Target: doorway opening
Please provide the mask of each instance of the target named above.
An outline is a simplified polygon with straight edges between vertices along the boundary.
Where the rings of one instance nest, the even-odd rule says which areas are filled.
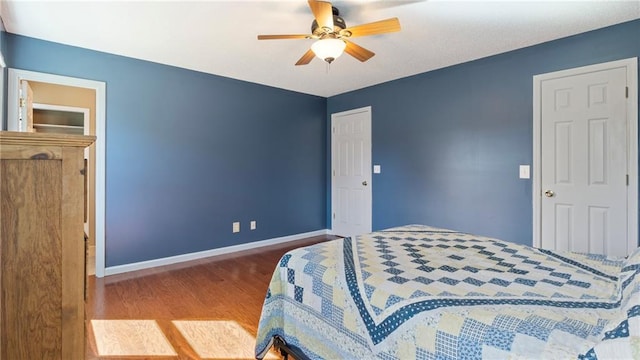
[[[106,123],[106,86],[104,82],[9,68],[8,75],[7,129],[11,131],[27,131],[27,125],[31,125],[30,131],[47,131],[78,132],[81,124],[73,122],[79,120],[59,120],[65,116],[79,111],[84,114],[86,109],[89,116],[88,126],[82,125],[82,133],[96,136],[96,142],[89,147],[86,154],[88,167],[87,195],[87,234],[95,265],[89,265],[88,273],[94,273],[98,277],[104,277],[105,259],[105,147]],[[27,84],[33,93],[31,101],[34,112],[26,125],[20,121],[28,116],[22,114],[26,100],[21,100],[21,93]],[[46,125],[38,124],[38,121],[61,121],[63,122]],[[34,114],[36,118],[36,125],[33,124]],[[43,120],[42,115],[49,120]]]

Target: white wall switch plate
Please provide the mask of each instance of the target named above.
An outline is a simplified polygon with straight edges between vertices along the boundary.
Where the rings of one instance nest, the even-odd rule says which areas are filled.
[[[233,233],[236,233],[240,232],[240,222],[233,222]]]
[[[251,221],[250,224],[250,228],[251,230],[255,230],[256,228],[256,221]]]
[[[382,173],[381,172],[381,166],[379,165],[374,165],[373,168],[373,173],[376,174]]]
[[[530,177],[530,166],[528,165],[520,165],[519,168],[519,178],[522,179],[529,179]]]

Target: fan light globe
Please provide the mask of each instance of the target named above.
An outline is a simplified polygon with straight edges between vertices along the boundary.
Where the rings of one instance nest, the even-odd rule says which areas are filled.
[[[312,50],[317,57],[327,62],[330,63],[340,56],[343,52],[346,46],[345,42],[338,39],[330,38],[328,39],[322,39],[315,42],[311,47]]]

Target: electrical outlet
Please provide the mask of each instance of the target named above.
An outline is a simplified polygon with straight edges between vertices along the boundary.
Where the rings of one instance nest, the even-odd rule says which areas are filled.
[[[251,230],[255,230],[256,228],[256,221],[251,221],[250,224],[250,228]]]
[[[240,232],[240,222],[233,222],[233,233],[236,233]]]

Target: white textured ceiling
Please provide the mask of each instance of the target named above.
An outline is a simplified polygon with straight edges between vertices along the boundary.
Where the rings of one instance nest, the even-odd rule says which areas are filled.
[[[328,70],[325,63],[316,58],[307,66],[293,66],[314,40],[279,40],[257,41],[257,34],[308,34],[313,17],[305,0],[281,1],[20,1],[2,0],[0,13],[8,32],[70,45],[127,56],[325,97],[448,66],[631,20],[640,18],[640,1],[396,1],[338,0],[333,2],[349,26],[395,17],[399,17],[402,32],[358,38],[354,38],[354,42],[376,53],[368,62],[362,63],[345,54],[334,62]]]

